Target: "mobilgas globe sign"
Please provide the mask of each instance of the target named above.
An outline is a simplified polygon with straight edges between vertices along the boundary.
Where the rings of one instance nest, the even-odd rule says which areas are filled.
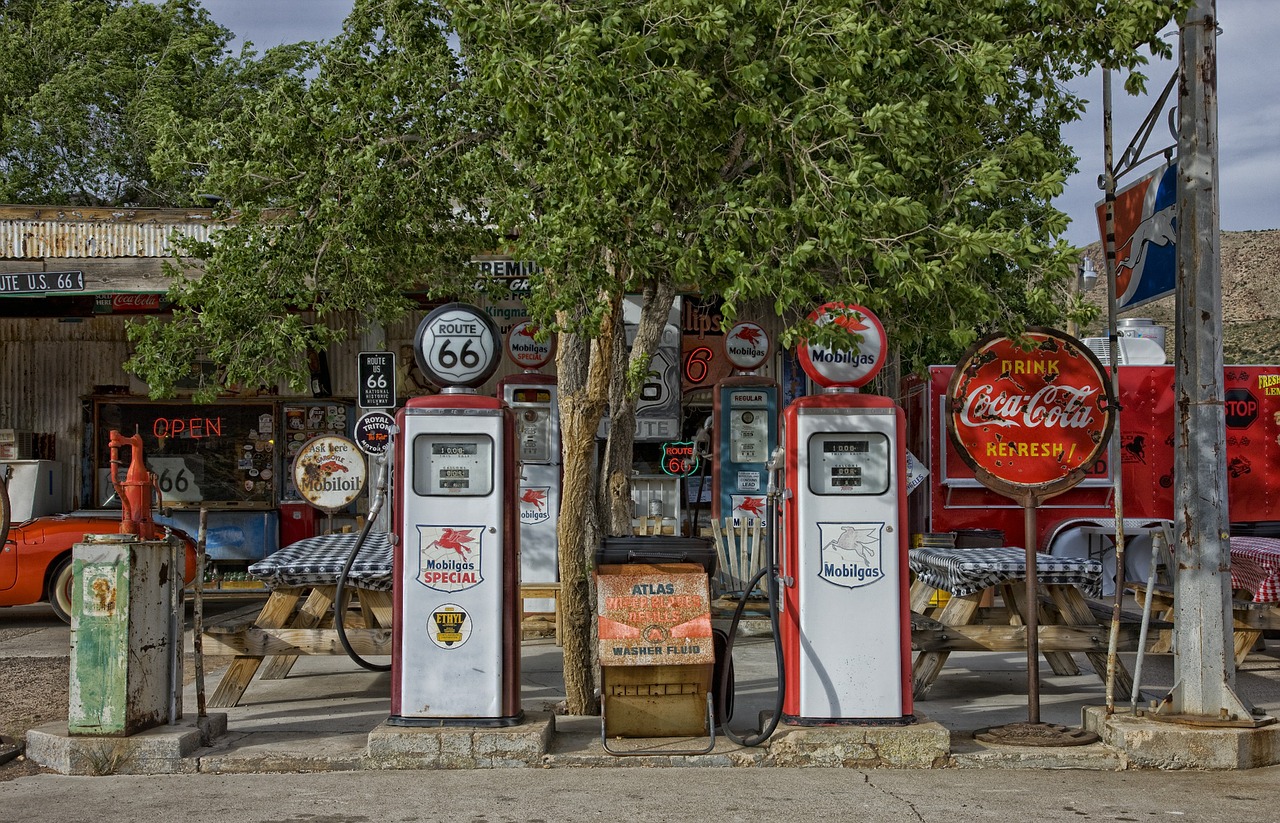
[[[317,508],[330,512],[343,508],[355,500],[363,490],[367,475],[365,459],[353,441],[341,436],[325,435],[306,442],[293,460],[293,481],[304,500]]]

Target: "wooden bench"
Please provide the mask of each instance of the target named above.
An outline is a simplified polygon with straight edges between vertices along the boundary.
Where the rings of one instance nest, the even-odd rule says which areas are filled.
[[[532,599],[551,599],[553,603],[553,621],[555,646],[563,646],[563,617],[560,605],[561,584],[557,582],[552,583],[520,583],[520,591],[522,620],[531,616],[546,613],[540,612],[533,612],[524,610],[524,601]]]
[[[1262,637],[1264,631],[1280,629],[1280,603],[1255,602],[1246,597],[1232,597],[1233,650],[1236,667],[1240,666]],[[1151,588],[1152,602],[1152,615],[1171,624],[1174,617],[1174,588],[1166,585],[1156,585]],[[1126,581],[1126,588],[1133,592],[1137,602],[1144,603],[1148,587],[1144,582]],[[1172,633],[1166,633],[1149,650],[1155,653],[1168,653],[1172,651]]]

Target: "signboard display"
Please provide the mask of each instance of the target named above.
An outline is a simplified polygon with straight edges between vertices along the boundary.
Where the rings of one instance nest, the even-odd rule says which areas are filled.
[[[824,388],[840,387],[861,387],[871,381],[885,364],[888,349],[885,331],[878,318],[869,310],[861,306],[839,302],[828,302],[809,315],[809,319],[821,327],[834,324],[844,330],[852,338],[850,348],[834,351],[802,340],[797,352],[800,365],[813,381]]]
[[[600,664],[604,666],[633,666],[711,664],[715,661],[710,614],[708,579],[705,573],[667,573],[671,567],[639,566],[617,566],[609,573],[602,572],[597,578]],[[676,565],[675,570],[685,572],[686,566]]]
[[[527,370],[541,369],[551,362],[554,356],[554,337],[550,335],[546,341],[540,342],[535,338],[539,329],[537,325],[527,320],[516,323],[511,329],[506,338],[506,354],[512,362]]]
[[[0,294],[41,294],[55,292],[79,292],[84,290],[84,277],[81,271],[6,273],[0,274]]]
[[[499,334],[495,322],[477,307],[459,303],[451,303],[434,310],[424,318],[415,335],[415,353],[419,366],[428,379],[442,387],[478,387],[491,377],[498,367],[499,347]]]
[[[389,446],[395,429],[394,419],[391,415],[381,411],[372,411],[364,415],[357,420],[354,429],[354,439],[358,447],[366,454],[375,456],[384,454]]]
[[[361,408],[372,409],[387,409],[396,407],[396,363],[394,353],[386,351],[377,352],[360,352],[358,356],[358,404]]]
[[[765,363],[771,351],[771,342],[767,333],[762,326],[756,323],[743,321],[734,325],[724,339],[726,357],[735,368],[745,371],[755,370]]]
[[[365,459],[354,442],[344,437],[324,434],[305,443],[293,461],[293,482],[304,499],[314,507],[329,512],[334,512],[352,503],[363,491],[367,475]]]
[[[1030,494],[1043,499],[1076,486],[1105,451],[1116,407],[1106,373],[1095,355],[1077,339],[1053,329],[1031,328],[1020,340],[998,335],[986,337],[971,348],[954,371],[947,392],[947,434],[963,459],[983,485],[1017,499]]]
[[[1176,191],[1178,168],[1177,163],[1165,163],[1135,182],[1116,192],[1114,214],[1117,308],[1121,311],[1137,307],[1173,293],[1176,285]],[[1106,240],[1105,200],[1096,204],[1096,211],[1104,245]]]

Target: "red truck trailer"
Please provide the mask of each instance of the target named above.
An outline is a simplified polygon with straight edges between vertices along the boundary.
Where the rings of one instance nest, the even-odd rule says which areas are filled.
[[[927,479],[909,497],[911,532],[1003,531],[1006,545],[1023,546],[1023,511],[1017,503],[981,486],[950,443],[946,431],[946,394],[953,366],[933,366],[926,380],[914,378],[905,382],[903,403],[907,418],[908,449],[928,470]],[[1280,537],[1280,366],[1232,365],[1224,369],[1226,428],[1225,453],[1232,534]],[[1120,450],[1125,520],[1151,521],[1172,519],[1174,488],[1174,366],[1120,366]],[[1115,519],[1111,468],[1105,453],[1078,487],[1047,501],[1037,512],[1037,548],[1062,556],[1107,555],[1096,534],[1083,533],[1090,523]],[[1127,542],[1126,576],[1145,575],[1150,555],[1150,539],[1139,532]]]

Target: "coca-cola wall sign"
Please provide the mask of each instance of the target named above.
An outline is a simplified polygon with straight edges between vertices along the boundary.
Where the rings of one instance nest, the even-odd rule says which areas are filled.
[[[1116,406],[1106,372],[1097,357],[1077,339],[1055,329],[1031,328],[1019,339],[996,335],[981,340],[968,351],[952,375],[947,394],[947,423],[950,440],[984,486],[1012,497],[1036,496],[1040,500],[1071,488],[1084,479],[1085,471],[1102,455],[1110,435]]]

